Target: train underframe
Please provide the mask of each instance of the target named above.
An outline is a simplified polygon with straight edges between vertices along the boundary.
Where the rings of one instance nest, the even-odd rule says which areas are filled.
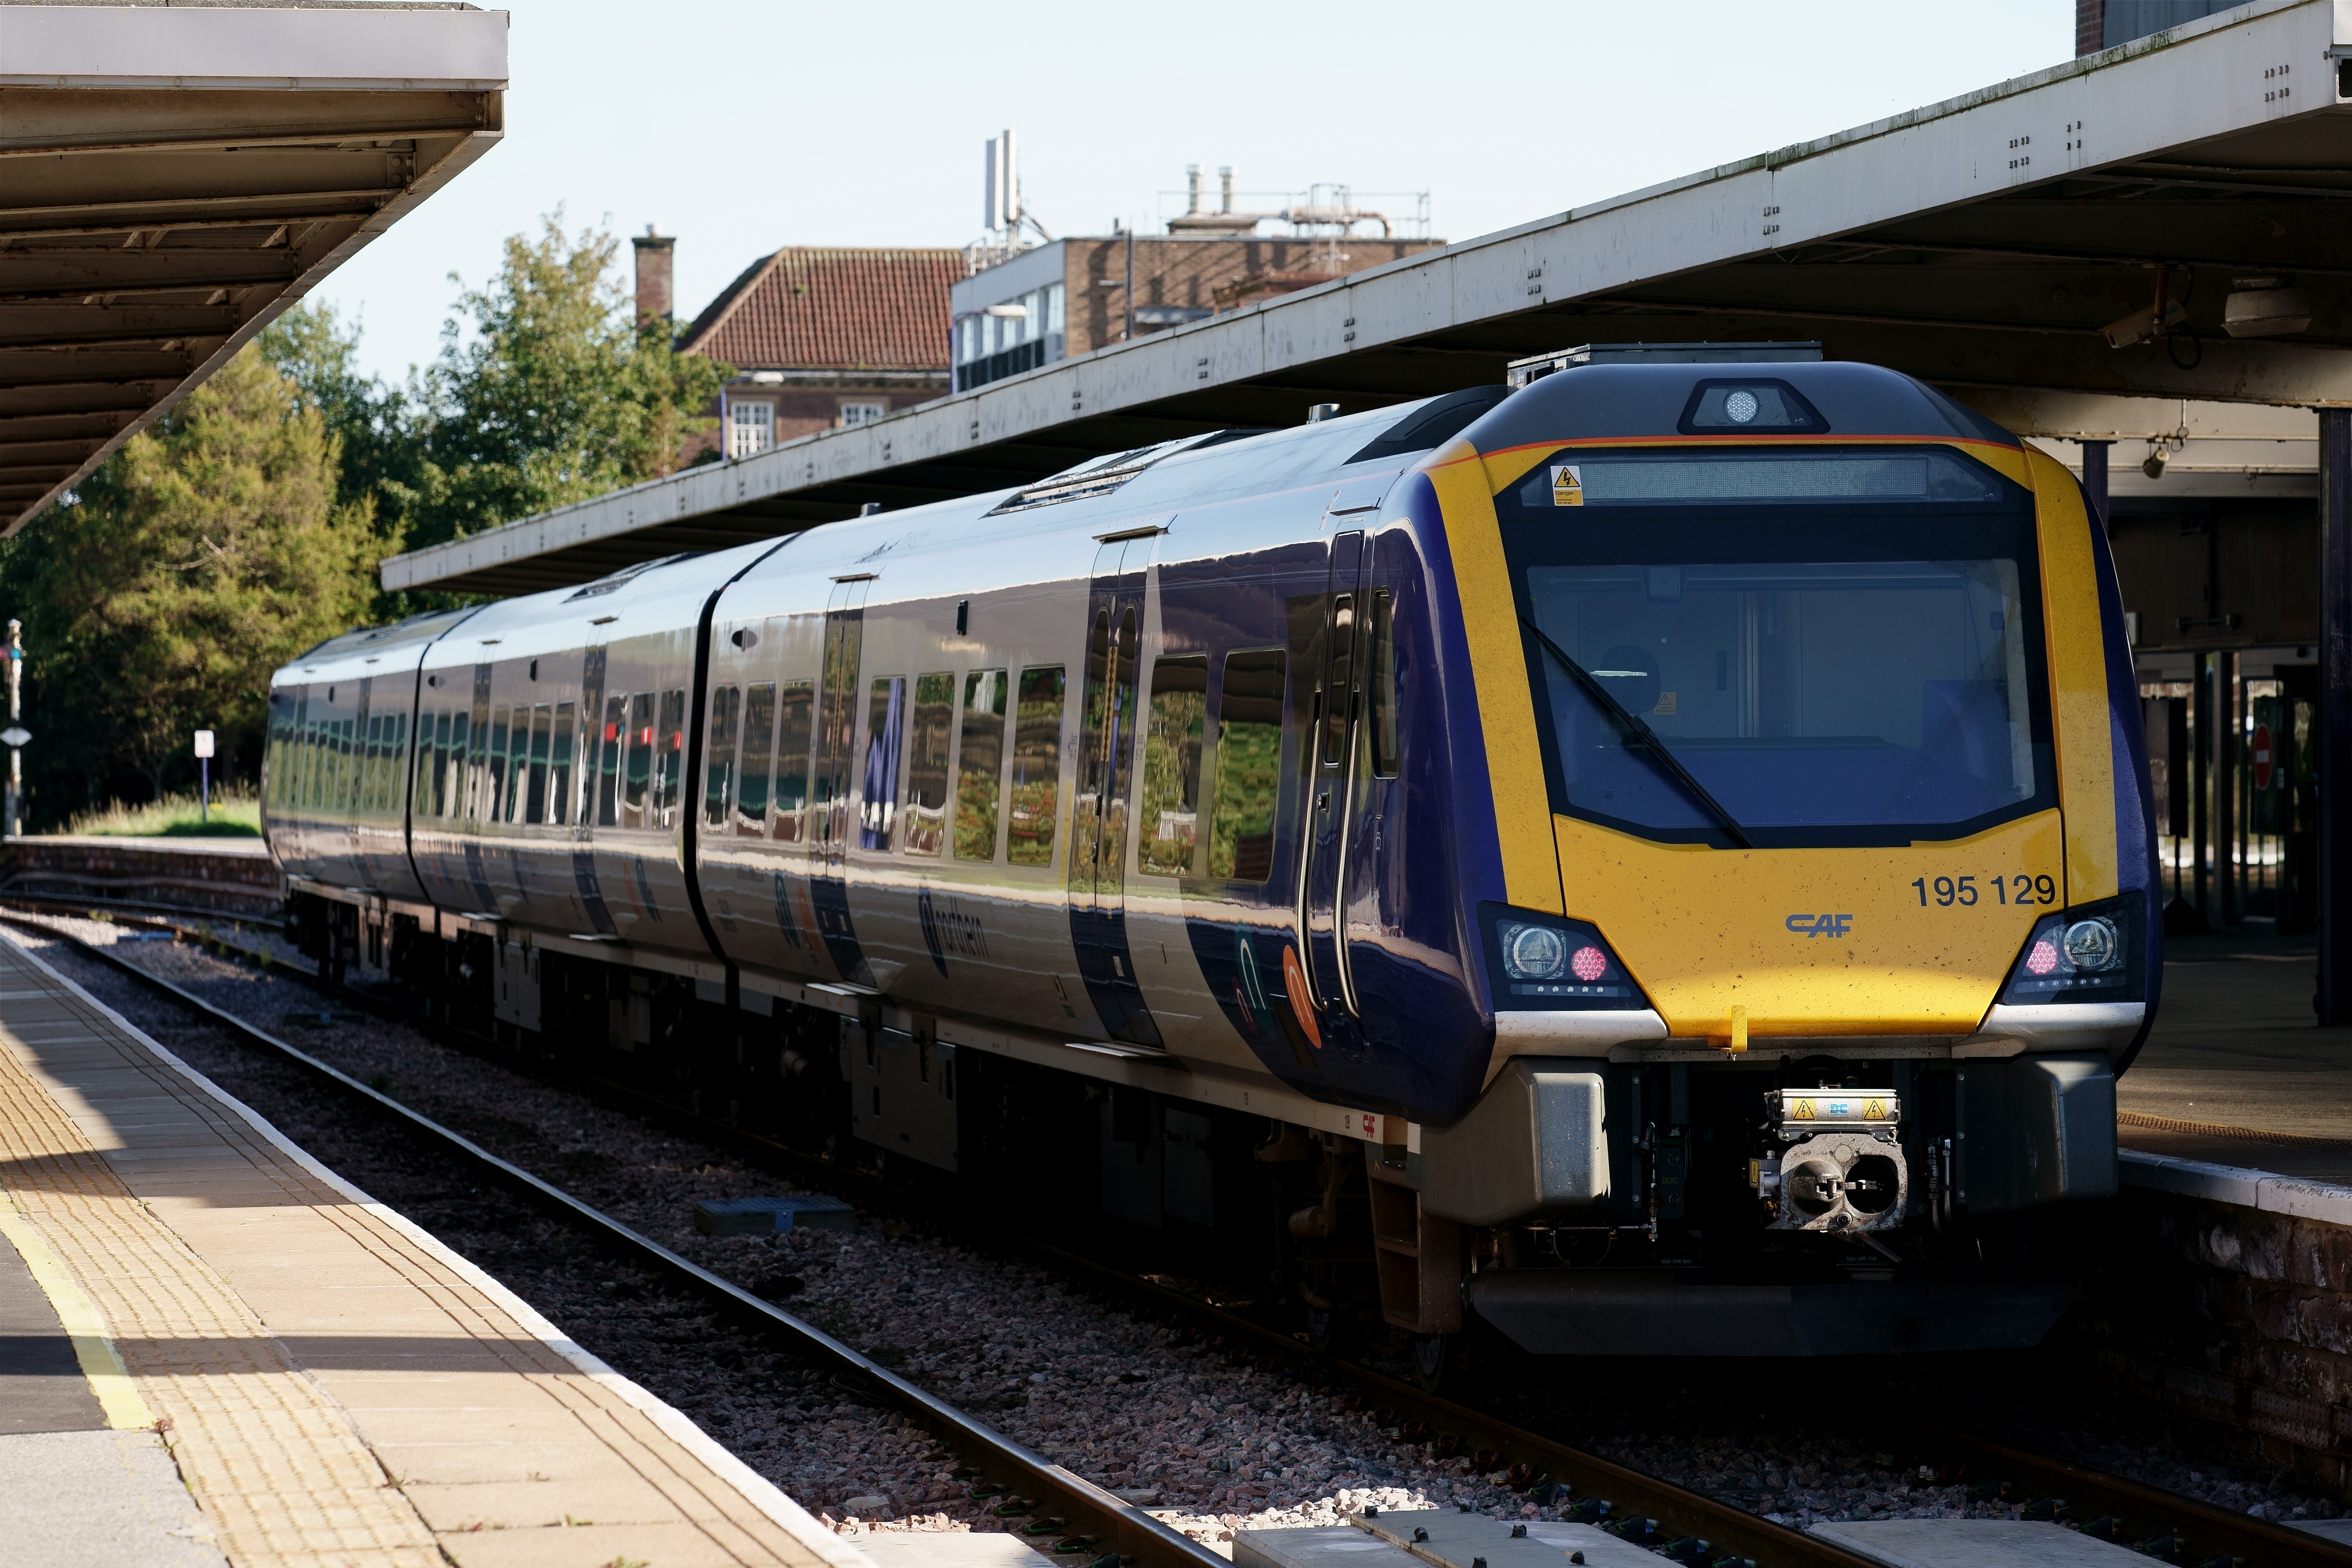
[[[2113,1079],[2102,1057],[2081,1053],[1961,1061],[1752,1053],[1748,1058],[1662,1062],[1515,1061],[1456,1128],[1407,1130],[1403,1144],[1349,1138],[937,1041],[925,1019],[822,1010],[697,978],[599,962],[471,931],[439,938],[409,917],[298,891],[288,904],[287,935],[333,980],[401,993],[443,1026],[611,1080],[756,1134],[1036,1225],[1106,1226],[1154,1265],[1287,1298],[1318,1345],[1368,1331],[1393,1336],[1433,1387],[1476,1334],[1540,1355],[1815,1355],[2022,1348],[2039,1342],[2070,1301],[2063,1206],[2113,1192]]]

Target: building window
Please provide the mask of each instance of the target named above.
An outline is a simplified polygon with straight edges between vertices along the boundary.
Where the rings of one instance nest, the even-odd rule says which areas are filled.
[[[958,320],[953,339],[956,391],[964,391],[1061,360],[1066,353],[1065,285],[1055,283]],[[988,314],[989,310],[1017,310],[1017,314]]]
[[[839,424],[843,427],[852,427],[874,423],[881,419],[887,412],[887,405],[877,401],[845,401],[840,404]]]
[[[774,446],[775,405],[769,402],[731,401],[729,407],[728,454],[730,458],[745,458],[767,451]]]

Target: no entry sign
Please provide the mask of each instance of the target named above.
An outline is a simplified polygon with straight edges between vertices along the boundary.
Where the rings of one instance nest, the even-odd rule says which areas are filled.
[[[2274,769],[2272,733],[2268,724],[2258,724],[2254,730],[2252,741],[2253,786],[2258,792],[2271,789]]]

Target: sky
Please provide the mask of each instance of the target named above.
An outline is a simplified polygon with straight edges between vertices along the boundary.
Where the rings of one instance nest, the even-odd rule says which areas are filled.
[[[510,76],[502,142],[325,280],[313,295],[360,325],[362,367],[395,384],[436,355],[457,292],[494,273],[502,240],[559,212],[566,228],[675,234],[677,314],[689,319],[750,263],[782,245],[962,246],[982,231],[985,140],[1009,126],[1018,132],[1025,206],[1052,234],[1106,234],[1116,218],[1150,234],[1181,207],[1186,164],[1233,165],[1242,192],[1303,193],[1317,183],[1350,184],[1360,205],[1410,212],[1412,200],[1369,193],[1429,193],[1433,234],[1457,241],[1958,95],[2072,58],[2071,0],[1973,0],[1961,11],[1916,0],[1612,0],[1148,7],[1092,3],[814,5],[804,0],[510,0]]]

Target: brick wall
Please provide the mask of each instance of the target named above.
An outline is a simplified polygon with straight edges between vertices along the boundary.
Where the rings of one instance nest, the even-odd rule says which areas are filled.
[[[2352,1497],[2352,1193],[2280,1178],[2252,1179],[2242,1171],[2178,1182],[2187,1192],[2140,1185],[2126,1156],[2126,1184],[2112,1209],[2076,1216],[2085,1292],[2065,1331],[2095,1381],[2110,1395],[2126,1398],[2213,1457],[2284,1471],[2303,1486],[2338,1498]],[[2247,1189],[2231,1202],[2200,1194],[2199,1184]],[[2194,1175],[2185,1164],[2170,1175]]]
[[[1209,239],[1139,237],[1135,239],[1135,303],[1213,310],[1234,308],[1442,246],[1438,240],[1328,240],[1286,238]],[[1067,240],[1065,286],[1068,356],[1075,357],[1124,339],[1127,302],[1121,284],[1125,281],[1127,242],[1122,237]],[[1139,337],[1158,329],[1138,326]],[[1244,292],[1242,286],[1255,279],[1258,286]]]
[[[2075,55],[2078,58],[2102,50],[2105,0],[2075,0]]]

